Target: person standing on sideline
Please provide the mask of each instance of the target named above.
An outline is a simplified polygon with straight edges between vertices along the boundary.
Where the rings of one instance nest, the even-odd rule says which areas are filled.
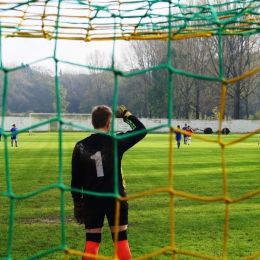
[[[80,224],[84,223],[86,231],[86,242],[84,252],[97,256],[101,242],[102,230],[105,217],[106,217],[109,225],[112,238],[115,244],[115,230],[116,198],[109,196],[97,196],[72,190],[76,189],[83,191],[103,193],[104,195],[114,193],[117,189],[121,197],[127,197],[126,193],[123,176],[122,177],[121,161],[125,152],[141,140],[146,136],[146,132],[144,131],[136,135],[127,137],[123,139],[119,139],[115,142],[110,134],[110,130],[112,117],[112,112],[110,108],[104,105],[94,107],[92,114],[92,122],[94,129],[100,132],[94,133],[82,140],[77,142],[74,148],[72,156],[72,167],[71,192],[74,204],[74,214],[76,221]],[[120,200],[120,205],[119,224],[117,240],[117,256],[119,260],[130,260],[132,257],[127,238],[128,212],[128,200]],[[125,133],[119,133],[122,135],[129,133],[137,133],[141,130],[145,130],[145,126],[123,106],[119,106],[116,111],[116,117],[121,118],[133,129]],[[97,258],[83,256],[81,260],[96,260]],[[118,183],[115,183],[115,174],[117,174]],[[115,155],[117,159],[117,163],[115,166]]]
[[[0,142],[2,138],[2,133],[1,132],[2,128],[0,126]]]
[[[175,134],[175,138],[177,142],[177,146],[179,150],[181,142],[182,134],[181,133],[176,131]],[[180,125],[178,125],[177,128],[178,129],[180,130]]]
[[[190,145],[191,143],[191,137],[190,133],[192,133],[193,131],[193,130],[189,125],[186,131],[189,132],[187,135],[187,144]]]
[[[10,130],[12,134],[11,139],[11,146],[13,146],[13,141],[15,141],[15,146],[18,147],[18,133],[17,135],[18,129],[15,124],[13,124],[11,130]]]
[[[183,134],[184,140],[184,144],[187,144],[187,134]],[[181,129],[184,130],[186,131],[187,129],[187,124],[185,124],[185,126]]]

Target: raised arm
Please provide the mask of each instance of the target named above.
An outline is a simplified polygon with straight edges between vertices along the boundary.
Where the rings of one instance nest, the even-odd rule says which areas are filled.
[[[123,118],[124,122],[128,124],[131,128],[133,130],[128,131],[125,133],[121,133],[118,135],[127,134],[133,132],[141,131],[146,129],[142,122],[136,117],[129,112],[122,104],[121,106],[117,108],[116,115],[117,118]],[[147,133],[146,131],[142,131],[142,132],[133,136],[120,140],[119,145],[120,143],[120,147],[125,151],[132,147],[133,146],[145,137]]]

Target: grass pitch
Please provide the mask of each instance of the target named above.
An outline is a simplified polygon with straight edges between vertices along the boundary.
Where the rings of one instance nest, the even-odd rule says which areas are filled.
[[[89,133],[64,133],[62,140],[62,156],[59,156],[59,138],[58,133],[23,133],[19,135],[19,148],[11,147],[8,139],[8,156],[5,152],[3,138],[0,144],[0,206],[0,259],[6,259],[10,256],[14,259],[64,259],[63,246],[80,251],[84,250],[85,240],[85,234],[84,227],[76,224],[73,218],[73,206],[70,191],[65,190],[70,187],[70,169],[72,149],[77,141],[85,137]],[[165,192],[160,192],[130,200],[128,237],[134,259],[152,253],[163,248],[170,246],[172,241],[178,250],[182,250],[183,254],[177,254],[176,259],[196,259],[184,253],[190,252],[206,256],[210,258],[222,258],[224,230],[225,204],[223,201],[215,202],[205,202],[181,196],[174,196],[174,240],[171,236],[169,194]],[[191,146],[184,145],[182,139],[181,148],[177,149],[176,141],[173,142],[173,179],[172,186],[177,191],[196,196],[209,198],[220,197],[224,194],[223,182],[221,148],[217,143],[209,142],[192,137]],[[143,140],[125,154],[123,160],[123,168],[129,197],[147,191],[169,186],[169,134],[148,134]],[[229,204],[229,225],[227,245],[227,259],[242,259],[259,252],[260,223],[259,212],[260,195],[256,194],[248,199]],[[256,135],[241,142],[225,147],[225,159],[227,179],[227,196],[234,199],[258,190],[260,181],[259,172],[259,147],[260,136]],[[113,256],[113,245],[107,223],[105,223],[100,250],[100,255]],[[167,260],[172,258],[172,252],[165,252],[149,259]],[[243,135],[230,134],[223,137],[224,141],[235,140]],[[81,260],[79,256],[69,255],[70,260]],[[217,135],[213,134],[206,137],[217,140]],[[63,197],[65,204],[61,204]],[[63,193],[60,188],[65,188]]]

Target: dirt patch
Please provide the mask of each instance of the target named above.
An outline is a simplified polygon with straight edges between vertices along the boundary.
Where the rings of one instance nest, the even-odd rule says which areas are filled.
[[[31,218],[19,219],[15,220],[18,222],[25,223],[34,223],[38,222],[51,223],[60,223],[61,221],[61,219],[57,217],[56,218],[54,217],[49,217],[47,218]],[[69,218],[65,218],[65,222],[67,223],[76,221],[73,219],[75,218],[73,218],[67,217]]]

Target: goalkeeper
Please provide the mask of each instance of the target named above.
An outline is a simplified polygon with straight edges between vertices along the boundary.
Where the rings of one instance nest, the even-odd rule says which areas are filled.
[[[121,197],[126,197],[126,191],[123,183],[123,179],[121,169],[121,161],[124,153],[146,136],[145,131],[133,136],[118,140],[116,144],[116,148],[112,137],[109,135],[112,117],[112,112],[109,107],[102,105],[94,107],[92,114],[92,121],[93,127],[101,133],[94,133],[82,140],[76,143],[72,156],[72,173],[71,188],[82,190],[107,194],[115,192],[114,181],[115,167],[117,167],[118,179],[117,188]],[[72,195],[74,202],[74,216],[79,224],[85,224],[86,236],[85,253],[89,253],[97,256],[101,241],[103,223],[105,217],[107,218],[113,240],[114,242],[116,198],[96,196],[79,192],[72,191]],[[128,201],[120,201],[119,231],[118,235],[117,254],[118,259],[123,260],[130,260],[132,258],[127,238],[128,212]],[[131,127],[132,130],[127,132],[137,132],[145,129],[145,126],[122,105],[116,110],[116,117],[121,119]],[[92,260],[97,258],[83,256],[82,260]],[[115,165],[114,155],[117,157],[117,165]]]

